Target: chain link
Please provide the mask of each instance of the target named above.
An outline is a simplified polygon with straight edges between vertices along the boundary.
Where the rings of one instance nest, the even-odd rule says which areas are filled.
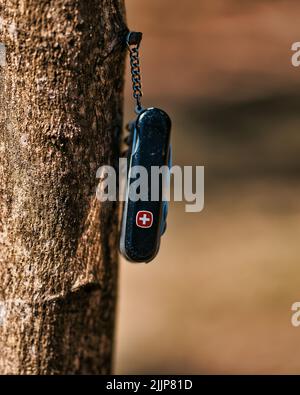
[[[133,96],[137,103],[136,110],[139,114],[143,108],[141,103],[141,99],[143,95],[142,91],[141,76],[140,66],[139,55],[139,43],[135,45],[131,45],[128,41],[127,43],[130,53],[130,61],[132,78]]]

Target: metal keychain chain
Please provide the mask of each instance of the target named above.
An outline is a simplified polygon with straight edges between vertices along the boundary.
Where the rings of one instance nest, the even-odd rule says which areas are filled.
[[[138,32],[129,32],[127,36],[126,42],[130,53],[130,61],[132,80],[133,96],[136,101],[136,106],[135,111],[138,115],[143,109],[141,102],[141,99],[143,95],[142,91],[141,76],[140,66],[139,53],[139,48],[142,38],[142,33]]]

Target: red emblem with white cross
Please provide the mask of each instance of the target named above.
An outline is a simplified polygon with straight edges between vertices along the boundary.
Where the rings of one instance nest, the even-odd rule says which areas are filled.
[[[138,227],[145,228],[149,228],[152,226],[153,222],[153,216],[152,212],[144,210],[140,210],[142,211],[138,211],[136,217],[136,224]]]

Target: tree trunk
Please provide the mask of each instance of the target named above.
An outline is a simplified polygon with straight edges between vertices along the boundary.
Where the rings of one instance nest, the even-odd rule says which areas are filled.
[[[118,154],[118,137],[121,129],[123,76],[125,50],[123,42],[126,31],[123,0],[0,0],[0,42],[6,46],[6,66],[2,60],[0,70],[0,207],[0,374],[97,374],[110,372],[113,341],[117,272],[117,207],[115,203],[100,204],[96,198],[96,169],[103,164],[113,164]]]

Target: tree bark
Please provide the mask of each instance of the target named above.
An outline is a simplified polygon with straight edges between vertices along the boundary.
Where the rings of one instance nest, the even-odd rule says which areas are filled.
[[[0,42],[6,46],[6,65],[0,67],[0,269],[0,374],[97,374],[110,372],[113,342],[117,273],[117,208],[115,203],[99,203],[95,193],[97,185],[96,169],[103,164],[114,164],[118,153],[118,137],[121,129],[122,117],[123,74],[125,51],[123,43],[126,30],[123,0],[0,0]]]

